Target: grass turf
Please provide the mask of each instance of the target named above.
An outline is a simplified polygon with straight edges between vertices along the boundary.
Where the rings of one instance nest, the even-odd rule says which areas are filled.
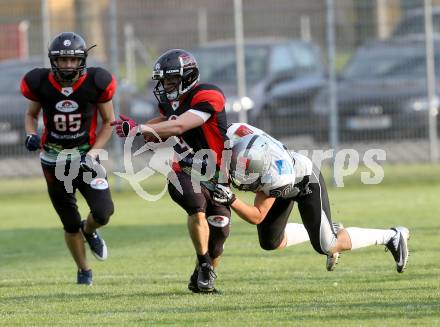
[[[281,251],[267,252],[259,248],[255,227],[234,216],[232,226],[218,274],[217,287],[223,291],[221,295],[192,294],[185,288],[194,264],[192,245],[186,230],[185,214],[167,195],[158,202],[146,202],[129,190],[113,194],[116,210],[110,224],[101,230],[109,248],[109,259],[102,264],[89,255],[94,273],[94,286],[75,286],[76,270],[64,244],[60,223],[49,201],[41,178],[33,181],[4,181],[0,197],[1,209],[0,232],[0,325],[5,326],[47,326],[94,325],[135,326],[158,325],[261,326],[327,326],[331,324],[342,326],[440,326],[440,287],[438,198],[440,186],[438,166],[390,166],[386,168],[384,182],[379,185],[360,185],[358,175],[348,178],[345,188],[329,188],[333,219],[347,226],[386,228],[397,225],[406,225],[411,231],[409,266],[404,274],[397,274],[391,254],[383,252],[383,246],[375,246],[343,254],[335,272],[325,271],[325,257],[316,254],[307,242]],[[148,181],[151,191],[158,191],[164,186],[161,178]],[[83,215],[88,214],[85,203],[80,196],[79,206]],[[296,208],[290,221],[300,222]],[[250,195],[240,194],[241,198],[251,199]]]

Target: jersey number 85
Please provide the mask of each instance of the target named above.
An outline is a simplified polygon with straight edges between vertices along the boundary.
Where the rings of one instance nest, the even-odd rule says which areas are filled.
[[[79,113],[77,114],[57,114],[53,116],[54,120],[55,128],[58,131],[63,132],[67,131],[71,132],[75,132],[79,130],[81,126],[81,114]]]

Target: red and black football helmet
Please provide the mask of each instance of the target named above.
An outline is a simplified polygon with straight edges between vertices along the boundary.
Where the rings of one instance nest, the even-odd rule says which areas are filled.
[[[80,76],[86,72],[86,60],[88,53],[86,43],[82,37],[73,32],[62,32],[53,39],[48,50],[48,56],[50,60],[51,68],[57,80],[63,82],[71,82],[79,75]],[[61,57],[75,57],[81,59],[79,65],[75,68],[59,68],[56,63],[56,60]]]
[[[163,102],[165,98],[171,101],[179,99],[180,96],[186,93],[194,87],[200,79],[199,70],[197,62],[193,55],[187,51],[180,49],[171,49],[162,54],[156,61],[154,65],[152,79],[158,81],[153,92],[159,102]],[[165,91],[163,83],[164,79],[173,76],[177,76],[180,78],[180,82],[177,88],[170,91]]]

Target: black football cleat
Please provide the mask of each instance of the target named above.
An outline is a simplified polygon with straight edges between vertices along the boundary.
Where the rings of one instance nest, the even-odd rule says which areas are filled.
[[[215,288],[214,287],[214,283],[217,276],[212,265],[208,263],[201,263],[203,264],[199,264],[198,269],[197,286],[200,292],[206,293],[210,293],[214,292]]]
[[[103,261],[107,259],[107,249],[105,241],[103,240],[97,231],[95,231],[91,234],[85,233],[84,228],[85,220],[81,221],[81,231],[90,248],[90,249],[93,254],[98,260]]]
[[[197,285],[198,273],[198,267],[196,267],[193,273],[190,278],[190,279],[188,283],[188,289],[194,293],[211,294],[221,294],[221,292],[215,288],[210,292],[201,292],[198,287]]]
[[[386,250],[389,250],[393,256],[396,263],[396,268],[398,273],[402,273],[405,269],[408,261],[409,252],[408,248],[409,230],[404,227],[396,227],[391,229],[397,232],[390,240],[386,245]]]
[[[86,285],[90,286],[93,284],[92,275],[92,270],[87,270],[79,269],[77,273],[77,284]]]
[[[193,272],[188,283],[188,289],[194,293],[199,293],[200,291],[197,286],[198,272],[198,267],[196,267]]]

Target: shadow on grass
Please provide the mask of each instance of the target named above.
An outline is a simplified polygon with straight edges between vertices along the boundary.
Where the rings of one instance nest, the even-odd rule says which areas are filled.
[[[40,228],[18,229],[0,230],[0,261],[3,267],[11,266],[15,263],[25,261],[29,263],[42,260],[54,260],[67,255],[67,251],[64,241],[64,233],[61,227],[59,228]],[[187,238],[189,238],[185,223],[183,221],[181,225],[142,225],[120,226],[112,227],[111,224],[102,228],[101,233],[109,248],[116,251],[123,248],[145,246],[154,243],[165,243]]]

